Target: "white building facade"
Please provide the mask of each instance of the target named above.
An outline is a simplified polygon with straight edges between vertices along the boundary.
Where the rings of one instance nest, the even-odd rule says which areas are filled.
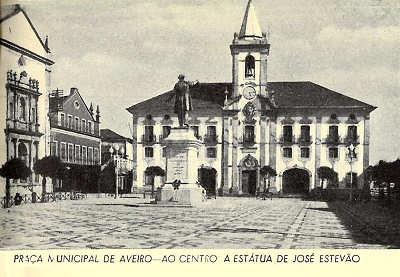
[[[55,63],[51,60],[50,51],[47,44],[47,38],[43,42],[26,13],[17,5],[12,6],[2,6],[3,13],[0,22],[1,33],[0,44],[0,81],[1,85],[0,94],[0,125],[2,130],[0,134],[0,165],[13,158],[19,158],[25,162],[27,166],[33,170],[34,163],[39,159],[49,154],[49,132],[50,128],[48,117],[48,93],[51,83],[51,66]],[[29,194],[34,191],[41,195],[41,177],[33,173],[27,180],[11,180],[11,197],[18,192],[22,195]],[[0,177],[0,198],[5,196],[5,179]]]
[[[266,34],[261,32],[252,2],[249,0],[239,34],[235,33],[230,49],[232,57],[232,83],[202,83],[191,90],[193,106],[189,123],[203,145],[198,154],[199,164],[194,170],[207,169],[208,175],[199,174],[199,181],[209,190],[213,190],[225,194],[244,194],[255,195],[263,184],[260,169],[264,166],[269,166],[276,170],[277,174],[271,189],[281,193],[306,193],[321,185],[321,180],[317,173],[318,168],[326,166],[336,171],[337,178],[328,184],[322,184],[324,188],[328,186],[338,188],[363,187],[363,170],[369,166],[369,115],[376,108],[370,105],[310,82],[268,82],[267,66],[270,46]],[[133,185],[139,188],[152,184],[152,179],[144,173],[148,166],[159,166],[165,169],[165,158],[162,141],[168,134],[170,128],[178,126],[178,120],[173,111],[173,102],[167,102],[173,92],[171,91],[132,106],[127,109],[133,116],[134,150],[134,159],[137,166],[137,177]],[[350,159],[349,150],[350,144],[355,148]]]

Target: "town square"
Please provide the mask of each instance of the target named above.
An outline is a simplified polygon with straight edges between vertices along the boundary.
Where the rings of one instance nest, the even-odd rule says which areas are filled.
[[[400,170],[398,98],[399,27],[397,21],[400,8],[396,2],[357,5],[343,1],[333,1],[326,5],[299,0],[294,4],[286,0],[278,4],[274,0],[174,1],[90,1],[91,5],[75,1],[9,1],[1,5],[0,137],[0,249],[316,249],[400,249]]]

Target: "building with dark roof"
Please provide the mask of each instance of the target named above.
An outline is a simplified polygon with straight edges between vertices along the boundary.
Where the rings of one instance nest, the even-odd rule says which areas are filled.
[[[136,175],[135,168],[136,170],[136,166],[133,161],[134,157],[133,146],[133,140],[129,138],[123,136],[109,129],[100,129],[101,145],[101,151],[102,169],[105,169],[110,162],[114,162],[114,164],[118,165],[117,171],[118,175],[115,177],[119,180],[116,181],[119,187],[118,192],[129,192],[132,186],[132,176]]]
[[[311,82],[267,82],[267,67],[270,46],[266,34],[261,32],[252,2],[247,5],[240,32],[235,34],[230,49],[232,57],[232,83],[201,83],[191,89],[193,110],[190,114],[189,124],[204,145],[198,154],[199,162],[192,169],[208,169],[209,173],[206,177],[199,175],[199,181],[210,192],[218,189],[221,193],[246,194],[254,195],[265,187],[259,170],[266,165],[276,170],[278,175],[270,189],[283,193],[306,193],[318,187],[360,188],[364,185],[362,178],[358,178],[369,164],[370,114],[376,107]],[[162,141],[169,133],[170,128],[178,126],[177,118],[174,112],[173,101],[169,101],[174,91],[169,91],[127,108],[133,118],[134,150],[136,154],[137,174],[135,185],[139,187],[152,185],[153,181],[145,172],[147,167],[158,166],[165,168],[165,158]],[[325,166],[334,169],[337,178],[322,184],[317,172],[318,168]]]
[[[88,107],[82,97],[77,88],[71,88],[69,95],[64,95],[63,91],[58,89],[51,92],[49,99],[49,113],[51,133],[50,138],[50,154],[59,157],[74,174],[73,178],[64,178],[63,182],[54,180],[54,190],[80,190],[88,192],[97,192],[96,181],[89,180],[90,172],[96,172],[100,167],[101,156],[100,151],[101,147],[100,132],[100,111],[98,105],[95,112],[92,104]],[[81,186],[93,185],[92,188]]]

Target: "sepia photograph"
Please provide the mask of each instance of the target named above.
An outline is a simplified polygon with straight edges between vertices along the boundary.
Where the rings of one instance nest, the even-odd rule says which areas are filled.
[[[149,1],[63,0],[1,0],[0,16],[0,250],[99,249],[400,249],[400,244],[400,21],[400,2],[396,0],[153,0]]]

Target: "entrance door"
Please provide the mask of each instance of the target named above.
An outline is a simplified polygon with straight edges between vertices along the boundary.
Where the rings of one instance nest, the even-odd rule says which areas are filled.
[[[310,179],[310,177],[307,171],[303,169],[295,168],[293,169],[289,169],[284,172],[282,177],[283,185],[282,187],[283,193],[288,194],[301,194],[308,193],[309,189]]]
[[[256,170],[246,170],[242,172],[242,190],[243,194],[246,194],[255,195],[256,191]]]

